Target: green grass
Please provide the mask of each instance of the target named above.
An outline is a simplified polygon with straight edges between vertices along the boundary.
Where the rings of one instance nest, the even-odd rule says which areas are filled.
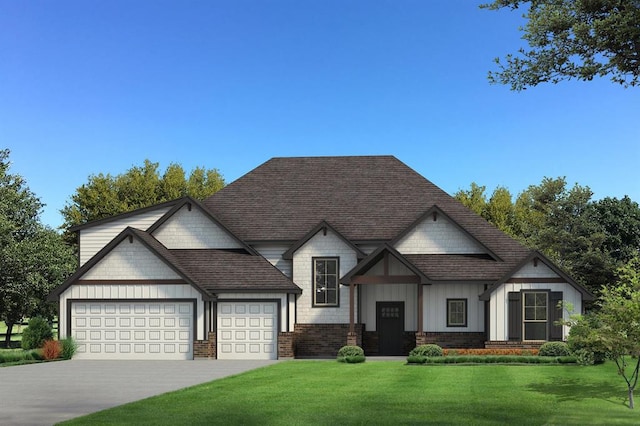
[[[362,364],[347,364],[330,361],[287,361],[239,375],[132,403],[73,420],[64,424],[88,424],[95,425],[118,424],[189,425],[199,424],[250,425],[309,425],[386,424],[395,425],[418,424],[462,424],[485,425],[504,424],[531,425],[554,424],[640,424],[640,410],[630,410],[626,402],[626,386],[611,363],[590,367],[559,365],[461,365],[411,366],[392,361],[368,361]]]

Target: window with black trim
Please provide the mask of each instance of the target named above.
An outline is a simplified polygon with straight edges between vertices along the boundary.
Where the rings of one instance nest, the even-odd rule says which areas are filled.
[[[339,258],[313,258],[313,292],[314,296],[313,303],[314,306],[338,306],[339,297],[338,284]]]
[[[523,292],[523,308],[524,312],[523,316],[524,340],[547,341],[548,319],[548,292]]]
[[[467,299],[447,299],[447,327],[467,327]]]

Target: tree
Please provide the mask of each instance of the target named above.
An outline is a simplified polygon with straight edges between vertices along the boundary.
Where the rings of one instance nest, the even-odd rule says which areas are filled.
[[[43,226],[39,221],[39,215],[42,205],[38,198],[30,191],[21,176],[9,173],[9,150],[0,150],[0,319],[7,324],[6,343],[8,348],[14,324],[21,322],[24,318],[34,315],[41,315],[52,319],[55,314],[55,308],[45,301],[48,293],[68,276],[75,267],[76,262],[71,249],[65,245],[60,235],[51,229]]]
[[[187,178],[184,170],[180,165],[173,163],[169,165],[161,177],[159,170],[159,163],[153,163],[146,159],[141,167],[133,166],[124,173],[114,176],[107,174],[90,175],[87,183],[77,188],[70,200],[61,211],[64,219],[63,229],[91,221],[108,217],[189,195],[197,199],[203,199],[221,189],[225,184],[223,177],[216,169],[205,169],[201,167],[194,168]]]
[[[638,381],[638,376],[640,369],[640,257],[636,256],[617,271],[618,279],[617,285],[602,289],[600,299],[598,303],[599,309],[598,316],[601,326],[596,331],[601,345],[605,347],[609,356],[616,364],[619,375],[624,378],[627,386],[630,409],[634,409],[634,391]]]
[[[508,54],[505,59],[506,65],[502,64],[499,58],[495,60],[501,70],[489,73],[490,82],[510,85],[512,90],[518,91],[547,82],[555,83],[565,80],[575,79],[586,81],[609,75],[612,81],[627,87],[637,85],[640,81],[640,2],[636,0],[535,0],[527,2],[520,0],[496,0],[480,7],[495,10],[506,8],[515,10],[527,3],[529,11],[523,15],[528,20],[520,30],[524,32],[523,39],[529,43],[529,50],[519,49],[518,55]]]

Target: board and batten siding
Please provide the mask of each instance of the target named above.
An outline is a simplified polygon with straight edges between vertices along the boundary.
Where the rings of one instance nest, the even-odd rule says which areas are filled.
[[[339,298],[339,307],[313,307],[313,288],[312,284],[313,272],[313,257],[339,257],[339,274],[341,278],[357,264],[357,257],[355,251],[333,232],[328,230],[325,236],[322,230],[312,237],[293,254],[293,280],[302,290],[302,294],[298,296],[297,305],[297,323],[334,324],[342,324],[349,323],[349,288],[338,284]],[[354,300],[356,308],[358,300]]]
[[[485,249],[468,235],[462,231],[455,225],[441,215],[440,214],[435,222],[431,217],[426,218],[419,223],[395,244],[395,248],[402,254],[480,254],[487,253]]]
[[[449,283],[443,284],[424,285],[423,289],[423,301],[424,307],[423,328],[425,332],[484,332],[484,301],[479,301],[479,295],[483,293],[484,289],[484,285],[475,283]],[[447,327],[447,299],[467,299],[467,327]]]
[[[289,311],[289,330],[294,330],[295,314],[295,299],[292,295],[290,302],[287,302],[287,294],[281,293],[220,293],[218,296],[218,302],[223,302],[229,300],[249,300],[258,301],[262,300],[269,301],[280,300],[280,309],[278,313],[280,326],[280,332],[287,332],[287,308]]]
[[[286,245],[275,245],[257,244],[252,246],[257,252],[289,278],[292,278],[292,260],[286,260],[281,257],[288,250],[290,246]]]
[[[505,283],[498,288],[491,294],[490,303],[490,321],[489,340],[508,340],[508,306],[509,302],[508,297],[509,292],[519,292],[522,290],[537,290],[557,292],[563,292],[563,300],[572,304],[574,308],[575,312],[582,312],[582,296],[580,292],[572,286],[565,283],[541,283]],[[569,327],[563,325],[563,341],[568,335]],[[563,310],[563,318],[568,320],[568,313]]]
[[[115,280],[119,279],[134,280],[165,279],[178,279],[182,278],[178,274],[140,242],[136,239],[125,239],[106,255],[79,279],[86,280]]]
[[[376,323],[377,317],[376,306],[376,302],[387,301],[400,302],[404,302],[405,326],[405,331],[415,331],[418,329],[417,324],[417,284],[364,284],[359,286],[360,290],[361,304],[361,312],[360,321],[364,324],[367,331],[376,331]]]
[[[73,284],[60,295],[59,328],[60,338],[67,337],[67,307],[68,299],[90,301],[95,300],[142,300],[149,302],[165,299],[196,299],[196,317],[197,339],[204,339],[204,327],[205,323],[204,306],[201,293],[189,284],[146,284]]]
[[[131,227],[142,230],[146,230],[165,214],[169,211],[170,207],[163,207],[156,210],[149,211],[136,215],[110,221],[106,223],[88,227],[79,231],[79,255],[80,267],[92,257],[112,240],[116,236],[126,228]]]
[[[199,208],[189,208],[185,205],[164,222],[160,227],[153,232],[153,236],[165,246],[169,249],[233,249],[242,248],[241,244],[225,230],[219,226],[202,212]]]

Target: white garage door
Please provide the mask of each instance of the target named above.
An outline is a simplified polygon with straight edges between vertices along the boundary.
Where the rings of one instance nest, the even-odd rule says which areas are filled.
[[[218,302],[218,326],[217,341],[218,359],[277,359],[277,303],[273,302]]]
[[[176,359],[180,360],[192,359],[193,324],[194,306],[192,302],[82,302],[74,301],[71,306],[71,333],[78,345],[76,356],[79,359],[159,359],[163,360]]]

